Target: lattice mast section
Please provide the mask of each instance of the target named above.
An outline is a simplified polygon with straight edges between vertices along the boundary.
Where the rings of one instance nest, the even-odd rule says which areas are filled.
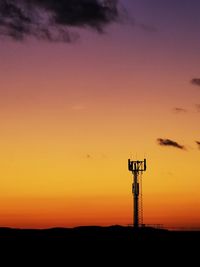
[[[128,160],[128,170],[132,172],[133,176],[132,192],[133,194],[133,226],[136,228],[143,224],[143,211],[142,196],[142,192],[140,192],[140,189],[142,189],[142,175],[145,170],[146,172],[146,159],[145,159],[142,161],[133,161],[129,159]]]

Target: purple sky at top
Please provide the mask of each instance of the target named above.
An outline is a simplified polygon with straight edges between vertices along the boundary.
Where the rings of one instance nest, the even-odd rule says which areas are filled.
[[[34,73],[35,80],[39,83],[45,76],[52,77],[52,72],[59,77],[56,79],[65,79],[66,71],[73,73],[83,73],[83,80],[90,72],[96,70],[98,80],[101,76],[106,83],[107,77],[119,80],[117,84],[123,84],[130,79],[128,73],[137,71],[136,68],[141,71],[146,79],[152,78],[152,72],[148,75],[150,69],[154,68],[155,78],[156,79],[156,71],[169,72],[168,76],[173,73],[177,73],[181,80],[182,71],[189,74],[185,77],[185,82],[189,84],[190,79],[194,78],[198,78],[199,49],[200,35],[199,31],[200,25],[200,18],[199,14],[200,2],[195,0],[124,0],[121,3],[127,11],[130,20],[123,19],[123,22],[109,26],[105,29],[105,34],[99,34],[94,31],[88,30],[74,30],[80,32],[80,39],[76,42],[69,44],[52,44],[45,41],[30,40],[24,42],[8,41],[4,38],[0,41],[1,79],[1,84],[7,84],[8,88],[13,87],[14,82],[19,88],[19,78],[26,74]],[[9,73],[10,81],[4,79]],[[121,72],[121,77],[113,74]],[[95,69],[90,67],[96,65]],[[38,72],[39,68],[43,71]]]

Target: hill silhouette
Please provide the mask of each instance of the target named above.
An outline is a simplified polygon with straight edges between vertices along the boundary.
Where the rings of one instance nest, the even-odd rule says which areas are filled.
[[[93,266],[96,266],[97,262],[102,264],[108,261],[112,263],[122,261],[147,261],[153,262],[158,261],[159,257],[163,257],[164,261],[175,259],[181,260],[187,257],[190,261],[195,259],[198,254],[198,246],[200,239],[200,231],[172,231],[147,227],[136,229],[132,227],[125,227],[116,225],[108,227],[91,226],[87,226],[71,228],[56,228],[39,230],[37,229],[22,229],[0,228],[0,240],[1,252],[13,253],[13,251],[19,255],[24,254],[33,260],[37,258],[45,259],[46,263],[52,261],[52,256],[56,261],[61,261],[66,263],[70,260],[73,260],[74,265],[80,260],[85,263],[93,258],[97,261]]]
[[[196,241],[200,239],[200,231],[172,231],[164,229],[159,229],[151,227],[143,227],[136,229],[130,226],[126,227],[118,225],[106,227],[96,226],[81,226],[73,228],[62,228],[36,229],[28,229],[12,228],[4,227],[0,228],[0,244],[6,240],[14,241],[15,240],[21,241],[22,240],[28,240],[32,239],[39,240],[54,240],[52,241],[59,240],[68,242],[93,241],[99,242],[103,241],[112,242],[118,241],[131,242],[139,244],[141,242],[153,242],[151,241],[168,242],[172,241],[175,242],[179,242],[183,240],[188,241]]]

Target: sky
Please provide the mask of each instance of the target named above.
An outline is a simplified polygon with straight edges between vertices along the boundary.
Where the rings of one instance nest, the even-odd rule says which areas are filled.
[[[23,16],[16,13],[4,12],[1,0],[0,5],[0,226],[19,227],[23,228],[70,227],[81,225],[132,225],[132,175],[128,170],[128,158],[142,160],[147,158],[147,169],[142,178],[143,208],[143,220],[145,224],[161,224],[166,227],[200,227],[200,170],[199,166],[200,152],[200,72],[199,68],[200,20],[199,12],[200,2],[195,0],[121,0],[118,6],[118,12],[114,9],[105,17],[94,12],[82,20],[75,16],[70,16],[70,12],[60,12],[55,24],[50,25],[49,14],[33,0],[33,8]],[[36,32],[35,24],[40,17]]]

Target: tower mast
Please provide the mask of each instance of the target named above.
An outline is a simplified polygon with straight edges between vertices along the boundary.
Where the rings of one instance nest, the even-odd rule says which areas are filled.
[[[140,227],[139,226],[139,196],[140,190],[139,185],[140,187],[138,176],[139,178],[139,174],[144,172],[145,170],[146,172],[146,159],[143,160],[145,161],[131,161],[129,158],[128,161],[128,170],[132,172],[133,176],[132,192],[133,194],[133,226],[136,228]]]

